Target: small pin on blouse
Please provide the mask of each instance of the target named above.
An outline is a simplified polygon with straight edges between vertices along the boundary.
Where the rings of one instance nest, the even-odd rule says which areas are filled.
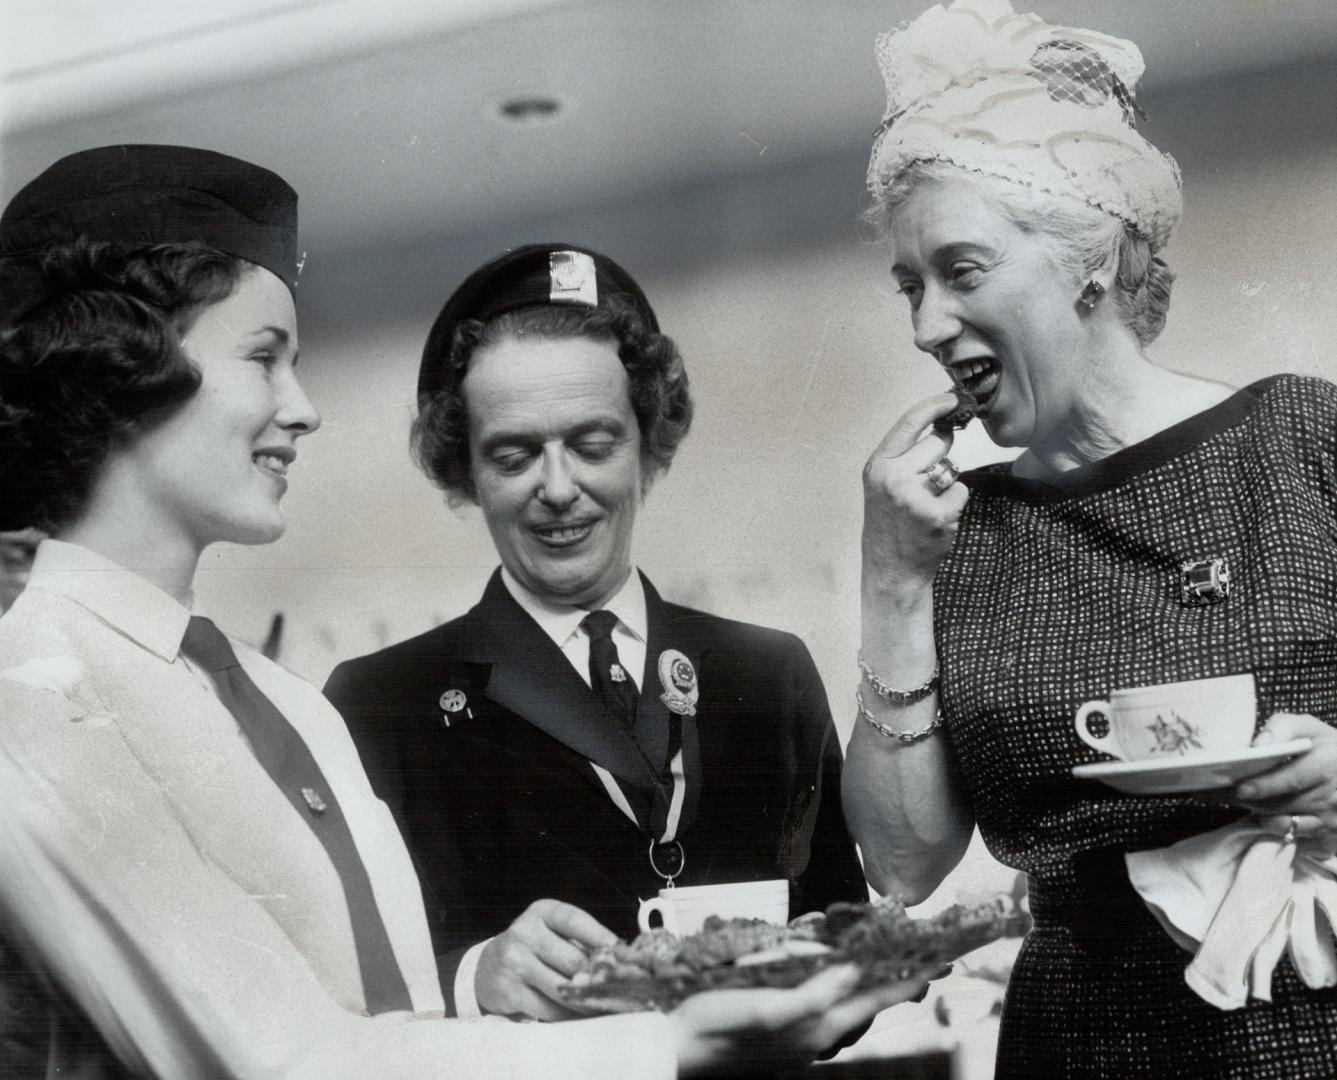
[[[1212,557],[1210,558],[1185,560],[1180,567],[1180,589],[1182,602],[1191,606],[1211,604],[1227,598],[1231,590],[1231,576],[1227,557]]]
[[[301,792],[303,799],[314,814],[322,814],[328,809],[328,805],[318,792],[314,789],[309,787],[302,787]]]

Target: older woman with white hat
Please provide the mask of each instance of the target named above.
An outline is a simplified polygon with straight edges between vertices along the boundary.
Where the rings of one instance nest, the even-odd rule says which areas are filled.
[[[1132,43],[1015,14],[1006,0],[955,0],[878,41],[891,100],[869,164],[875,216],[890,244],[892,274],[908,302],[916,345],[946,369],[959,392],[917,402],[894,425],[865,467],[862,684],[844,780],[845,808],[874,886],[915,903],[931,893],[962,856],[975,824],[997,858],[1028,873],[1035,926],[1019,956],[1004,1008],[998,1076],[1337,1076],[1337,973],[1331,929],[1314,906],[1331,892],[1337,813],[1337,507],[1337,386],[1281,374],[1239,389],[1156,366],[1143,351],[1163,327],[1173,278],[1161,256],[1181,208],[1179,169],[1139,134],[1133,91],[1143,60]],[[1120,689],[1249,672],[1258,692],[1254,744],[1228,758],[1274,758],[1270,769],[1205,799],[1190,769],[1168,794],[1130,794],[1072,774],[1100,762],[1073,725],[1078,706]],[[1024,448],[1017,460],[960,474],[947,457],[959,398],[1000,445]]]

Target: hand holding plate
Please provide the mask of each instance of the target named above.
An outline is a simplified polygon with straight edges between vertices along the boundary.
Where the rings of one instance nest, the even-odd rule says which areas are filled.
[[[1325,830],[1337,832],[1337,730],[1313,716],[1304,714],[1278,713],[1271,716],[1254,740],[1254,746],[1264,746],[1303,737],[1312,740],[1312,749],[1238,785],[1234,792],[1236,800],[1258,813],[1269,815],[1311,815],[1317,818]]]
[[[868,1022],[883,1009],[910,999],[927,984],[921,977],[856,993],[861,974],[857,966],[850,964],[826,969],[792,989],[730,989],[705,992],[687,999],[669,1015],[677,1034],[680,1077],[727,1068],[751,1068],[806,1062],[835,1043],[843,1034]]]
[[[544,899],[533,902],[504,932],[491,940],[482,951],[475,978],[476,998],[485,1013],[548,1020],[568,1019],[579,1014],[566,1005],[558,989],[583,965],[590,950],[618,941],[615,934],[581,909],[556,900]]]

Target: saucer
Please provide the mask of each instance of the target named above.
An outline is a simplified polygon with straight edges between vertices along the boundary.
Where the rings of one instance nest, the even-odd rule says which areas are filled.
[[[1099,780],[1125,793],[1143,795],[1197,792],[1230,787],[1241,780],[1266,770],[1275,764],[1309,749],[1313,743],[1307,738],[1298,738],[1282,743],[1222,753],[1200,753],[1173,758],[1131,762],[1117,761],[1080,765],[1071,770],[1075,778]]]

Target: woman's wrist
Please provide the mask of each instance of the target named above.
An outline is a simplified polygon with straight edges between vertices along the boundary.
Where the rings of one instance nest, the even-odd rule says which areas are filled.
[[[857,663],[864,682],[874,691],[877,697],[891,705],[901,707],[913,705],[937,692],[939,683],[939,673],[936,663],[928,676],[917,684],[902,688],[887,681],[880,676],[867,661],[864,655],[861,651],[857,657]]]
[[[897,690],[911,692],[931,682],[939,667],[933,625],[932,589],[898,589],[890,593],[866,592],[863,598],[860,649],[857,660],[861,670],[866,669],[874,673],[878,684]],[[906,696],[893,693],[890,699]]]
[[[903,618],[918,612],[931,611],[933,591],[933,580],[931,575],[926,577],[899,572],[880,571],[865,566],[861,581],[861,599],[864,612],[879,617],[894,617]]]
[[[866,702],[861,689],[855,694],[857,717],[895,745],[905,746],[917,743],[935,734],[943,726],[943,718],[936,704],[926,718],[922,718],[924,708],[905,708],[885,710],[891,714],[879,719]],[[907,718],[919,715],[922,722],[907,724]]]

